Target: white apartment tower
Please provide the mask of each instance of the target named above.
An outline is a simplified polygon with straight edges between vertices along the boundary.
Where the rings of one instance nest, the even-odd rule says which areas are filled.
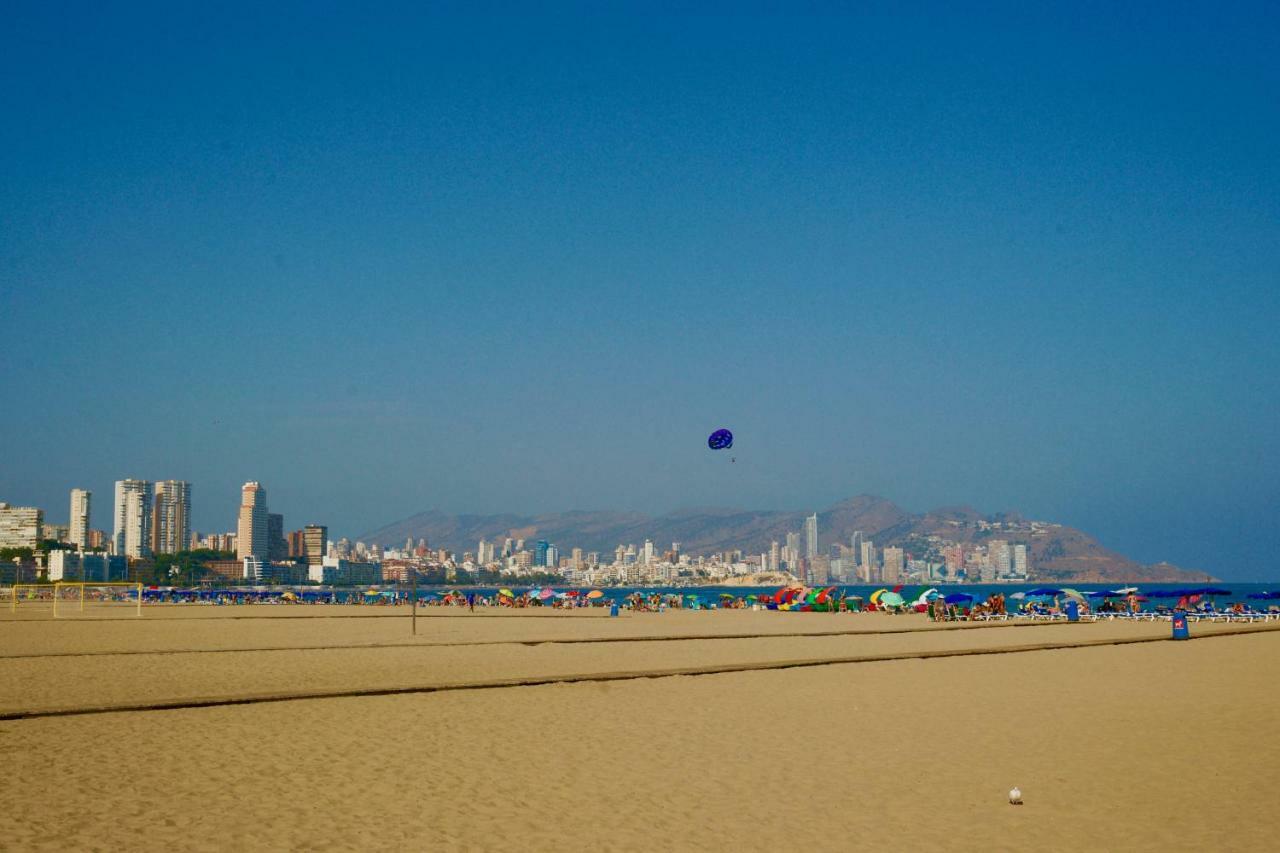
[[[113,553],[129,557],[144,557],[150,555],[149,534],[150,530],[153,492],[151,482],[143,480],[128,479],[115,482]]]
[[[816,513],[806,518],[805,523],[805,541],[804,545],[805,549],[804,554],[806,561],[812,563],[818,552],[818,517]]]
[[[71,542],[83,550],[89,546],[88,534],[91,522],[91,491],[75,488],[70,493],[69,537]]]
[[[873,540],[864,539],[861,543],[860,567],[861,567],[862,578],[864,582],[872,582],[876,566],[876,552]]]
[[[255,557],[265,561],[268,557],[268,521],[267,498],[265,490],[256,480],[244,484],[242,488],[242,499],[239,511],[236,542],[237,546],[237,558],[242,560],[246,557]]]
[[[0,503],[0,547],[17,547],[36,548],[43,537],[43,510],[33,507],[13,507],[6,503]]]

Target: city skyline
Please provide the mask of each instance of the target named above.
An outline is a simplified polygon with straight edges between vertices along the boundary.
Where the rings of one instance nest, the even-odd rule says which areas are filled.
[[[681,542],[673,542],[669,551],[659,551],[643,522],[630,516],[630,535],[643,537],[643,548],[628,540],[628,533],[618,530],[615,564],[676,563],[676,556],[720,559],[725,563],[753,563],[756,571],[789,571],[807,582],[897,581],[910,575],[941,583],[944,578],[1026,579],[1032,539],[1038,537],[1051,572],[1074,571],[1062,538],[1075,539],[1081,534],[1057,523],[1024,519],[1016,514],[982,515],[967,507],[941,508],[919,518],[933,518],[933,531],[903,524],[912,517],[885,499],[862,495],[824,511],[831,520],[846,515],[842,529],[827,531],[818,512],[791,519],[796,529],[774,530],[775,539],[757,554],[751,551],[750,534],[712,546],[704,542],[682,554]],[[393,526],[359,536],[354,543],[346,535],[330,540],[327,525],[313,524],[286,532],[284,514],[268,512],[265,486],[257,480],[243,483],[235,529],[222,534],[214,528],[203,533],[189,529],[191,483],[128,479],[115,483],[114,534],[96,529],[80,530],[93,548],[104,544],[109,552],[137,559],[199,548],[233,552],[245,565],[245,577],[264,577],[263,568],[300,558],[314,569],[320,557],[336,555],[324,545],[339,545],[336,556],[347,558],[353,546],[361,558],[379,559],[383,548],[396,548]],[[474,553],[453,540],[450,552],[460,560],[488,567],[496,554],[511,558],[513,540],[524,554],[523,568],[580,566],[584,550],[577,536],[561,534],[573,543],[571,558],[560,560],[561,548],[552,540],[539,537],[530,550],[514,526],[497,535],[506,542],[500,551],[482,535]],[[45,539],[76,543],[77,512],[87,521],[89,492],[71,489],[71,524],[61,525],[37,507],[4,508],[5,523],[10,531],[27,529],[26,545]],[[1093,568],[1121,579],[1140,579],[1152,571],[1164,575],[1174,570],[1168,566],[1140,566],[1121,555],[1098,550],[1085,535],[1087,561],[1120,559],[1129,569]],[[850,512],[869,512],[883,522],[871,529],[893,541],[878,550],[868,531],[848,529]],[[527,520],[501,515],[490,520],[537,531]],[[588,535],[593,564],[599,550],[609,550],[598,530],[593,541]],[[1013,535],[1015,540],[968,541],[975,530],[979,536]],[[684,533],[699,538],[688,526],[693,515],[679,514]],[[715,524],[722,525],[729,516],[710,510]],[[1196,567],[1180,567],[1191,575],[1212,574]],[[746,514],[755,528],[762,517],[759,512]],[[972,531],[957,540],[945,531]],[[661,528],[663,518],[651,518],[649,522]]]
[[[175,477],[194,484],[193,529],[227,529],[224,498],[254,479],[271,484],[272,506],[351,536],[435,506],[454,513],[547,512],[602,508],[657,513],[687,505],[812,510],[857,493],[885,494],[913,508],[966,504],[1062,521],[1141,561],[1274,574],[1267,560],[1280,550],[1280,335],[1280,172],[1273,8],[1245,3],[1228,16],[1209,6],[1110,13],[1083,27],[1072,10],[1015,5],[985,17],[959,9],[708,13],[601,9],[585,14],[418,9],[390,12],[272,6],[247,17],[233,8],[83,9],[71,17],[38,5],[12,9],[0,57],[7,111],[0,206],[0,364],[0,499],[63,516],[70,487],[90,490],[101,529],[118,479]],[[732,456],[707,451],[705,436],[723,426],[736,434]],[[140,494],[128,530],[149,510]]]

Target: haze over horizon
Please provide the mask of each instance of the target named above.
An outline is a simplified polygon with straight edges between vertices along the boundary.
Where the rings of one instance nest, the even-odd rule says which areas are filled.
[[[0,164],[0,501],[43,507],[50,522],[65,522],[72,486],[94,491],[94,527],[109,527],[112,481],[129,477],[191,480],[194,530],[233,530],[241,483],[258,479],[290,528],[317,521],[348,537],[430,509],[482,513],[615,509],[659,514],[682,506],[820,510],[858,493],[878,494],[914,512],[961,504],[1072,525],[1140,562],[1167,561],[1235,580],[1275,580],[1280,496],[1280,105],[1280,11],[1269,3],[1149,9],[1008,4],[977,12],[924,5],[786,14],[750,5],[692,13],[559,4],[536,14],[282,4],[201,8],[11,7],[0,41],[0,139],[8,155]],[[733,451],[709,452],[705,436],[720,426],[735,431]]]

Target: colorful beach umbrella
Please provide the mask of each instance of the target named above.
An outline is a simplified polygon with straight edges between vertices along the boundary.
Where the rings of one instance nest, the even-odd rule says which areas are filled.
[[[539,592],[538,597],[543,600],[549,599],[555,594],[553,590],[544,588]]]
[[[948,595],[943,599],[946,604],[955,604],[973,601],[974,596],[966,593],[953,593]]]
[[[598,599],[603,597],[604,593],[600,590],[592,590],[588,592],[586,597],[589,599]]]
[[[508,588],[503,588],[498,591],[498,595],[513,598],[515,594]]]
[[[885,592],[880,597],[878,603],[885,606],[892,607],[897,607],[903,605],[905,601],[900,593],[892,592]]]

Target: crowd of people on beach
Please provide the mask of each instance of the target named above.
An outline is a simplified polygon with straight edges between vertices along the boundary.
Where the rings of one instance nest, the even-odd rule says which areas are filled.
[[[1100,618],[1169,619],[1176,610],[1194,620],[1253,621],[1280,618],[1280,604],[1261,610],[1242,600],[1218,608],[1212,596],[1194,593],[1178,597],[1177,605],[1156,605],[1146,610],[1149,599],[1134,588],[1084,593],[1071,589],[1040,589],[1013,593],[995,592],[979,600],[963,591],[944,594],[936,589],[925,589],[912,598],[905,597],[900,588],[878,590],[865,599],[842,588],[787,587],[773,592],[691,592],[584,589],[557,590],[536,587],[518,592],[508,588],[493,590],[463,589],[418,591],[419,607],[482,608],[577,610],[591,608],[657,613],[675,610],[772,610],[831,613],[876,612],[893,615],[919,612],[934,621],[985,621],[1015,619],[1064,619],[1094,621]],[[411,604],[412,591],[402,586],[363,589],[297,588],[147,588],[142,591],[143,604],[262,605],[352,605],[399,608]],[[53,585],[32,585],[21,588],[0,587],[0,593],[8,592],[13,606],[21,602],[50,601],[55,594],[100,603],[137,603],[137,585],[65,587],[57,594]],[[1262,593],[1248,598],[1280,601],[1280,593]],[[1153,597],[1171,597],[1166,593],[1152,592]]]

